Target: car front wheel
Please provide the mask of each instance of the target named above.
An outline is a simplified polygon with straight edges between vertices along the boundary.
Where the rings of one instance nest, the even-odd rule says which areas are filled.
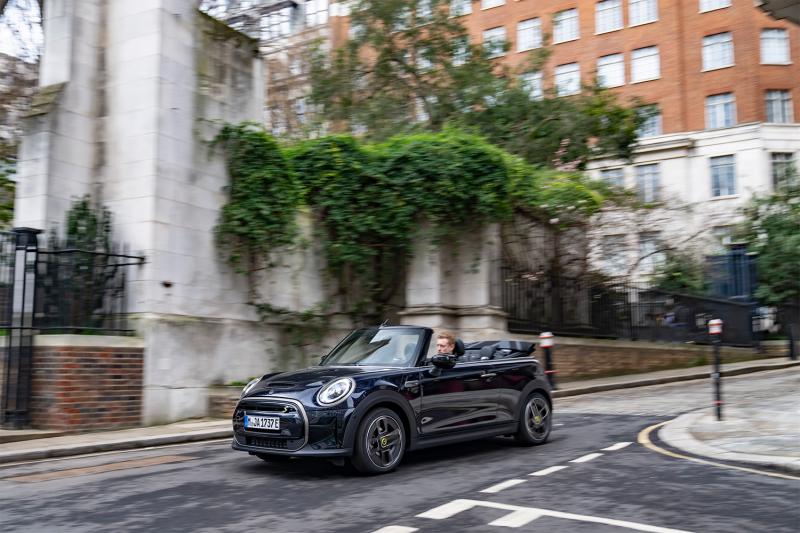
[[[358,471],[365,474],[379,474],[391,471],[398,465],[404,454],[406,445],[405,429],[399,415],[390,409],[384,408],[377,408],[366,415],[359,424],[356,436],[354,451],[351,461],[354,468]]]
[[[545,396],[538,392],[534,392],[529,396],[521,413],[516,439],[520,443],[528,445],[536,445],[545,443],[549,436],[552,425],[552,410],[550,404]]]

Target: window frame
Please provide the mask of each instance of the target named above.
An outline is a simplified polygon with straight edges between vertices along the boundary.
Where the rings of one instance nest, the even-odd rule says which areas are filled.
[[[791,90],[785,89],[768,89],[764,92],[765,114],[765,122],[777,124],[785,124],[794,122],[794,114]],[[782,93],[786,95],[786,98],[781,98],[779,103],[782,107],[782,112],[787,120],[780,121],[770,120],[770,93]]]
[[[699,0],[698,13],[705,13],[717,10],[731,7],[732,3],[731,0]],[[710,7],[704,7],[704,3],[713,5]],[[728,2],[724,5],[715,5],[726,2]]]
[[[487,51],[487,58],[493,59],[505,56],[507,53],[506,46],[508,42],[506,29],[504,25],[503,25],[483,30],[482,35],[484,49]],[[502,30],[502,42],[493,38],[487,38],[487,33],[496,31],[497,30]],[[493,42],[496,41],[501,45],[499,51],[491,51],[486,48],[491,42],[493,47],[497,45]]]
[[[624,17],[623,4],[622,0],[599,0],[595,5],[595,35],[603,34],[624,29]],[[607,12],[614,10],[618,13],[619,26],[601,30],[600,27],[601,14],[605,15]],[[601,4],[611,4],[616,3],[615,7],[606,8],[601,10]]]
[[[570,96],[580,94],[581,89],[580,66],[578,62],[573,62],[559,65],[554,68],[554,84],[557,96]],[[566,74],[577,74],[577,89],[568,93],[561,93],[561,86],[559,83],[559,76],[562,76]],[[570,67],[570,70],[566,71],[566,67]],[[561,72],[558,71],[562,68]]]
[[[760,64],[765,65],[788,65],[792,64],[791,55],[791,47],[788,30],[784,28],[762,28],[760,33],[759,46],[759,54]],[[783,35],[781,42],[783,43],[783,47],[782,51],[785,56],[785,60],[775,61],[777,60],[767,61],[765,58],[765,32],[779,33]]]
[[[506,1],[504,0],[481,0],[481,10],[486,10],[496,8],[505,5]]]
[[[656,162],[654,163],[647,163],[634,165],[634,170],[636,181],[636,185],[637,197],[642,201],[646,203],[655,203],[661,201],[661,179],[660,164]],[[652,169],[655,171],[645,173],[645,169]],[[645,178],[649,180],[645,183]]]
[[[597,74],[598,84],[603,87],[606,88],[620,87],[625,85],[627,81],[625,73],[625,62],[624,53],[615,53],[599,57],[597,60]],[[621,82],[609,85],[602,82],[601,75],[601,67],[617,66],[621,67]],[[601,65],[601,61],[610,58],[617,58],[617,60],[613,62],[607,62]]]
[[[660,60],[660,50],[658,45],[653,45],[632,50],[631,53],[631,70],[630,83],[641,83],[649,81],[657,80],[661,78]],[[637,76],[637,73],[641,68],[642,61],[651,56],[655,57],[656,75],[653,77],[641,77]],[[655,50],[655,53],[647,55],[642,55],[640,54],[647,50]],[[639,57],[637,57],[637,53],[640,53]],[[639,65],[637,70],[637,61]]]
[[[737,123],[736,102],[735,93],[731,92],[725,92],[706,96],[704,104],[705,118],[705,129],[707,130],[727,128],[735,126]],[[726,123],[722,125],[711,125],[710,114],[710,105],[709,100],[715,98],[722,103],[717,103],[717,100],[712,104],[714,107],[721,106],[730,105],[732,110],[730,124]],[[729,97],[729,101],[722,101],[722,97]],[[723,107],[723,119],[726,118]]]
[[[629,0],[628,7],[629,27],[639,26],[656,22],[659,20],[658,0]],[[643,4],[652,4],[654,5],[654,18],[646,20],[642,20],[634,22],[634,6],[639,6]]]
[[[575,7],[559,11],[553,14],[553,44],[559,44],[574,41],[580,39],[580,22],[578,9]],[[565,28],[574,29],[574,35],[557,41],[559,33],[564,32],[564,28],[559,32],[559,24],[569,22],[569,25]],[[574,12],[574,16],[568,17],[564,14]]]
[[[517,24],[517,31],[516,35],[517,39],[517,52],[523,52],[540,48],[543,46],[543,36],[541,26],[541,20],[538,16],[520,21]],[[521,47],[523,31],[529,31],[532,33],[531,46],[524,48]],[[523,28],[523,24],[527,23],[531,23],[529,25]]]
[[[726,155],[713,156],[709,157],[709,171],[711,194],[711,198],[723,198],[737,195],[736,162],[734,154],[724,154]],[[715,175],[715,170],[730,169],[730,175],[723,176]],[[715,161],[721,160],[731,161],[728,163],[715,164]],[[726,183],[723,184],[720,180],[726,178]]]
[[[711,35],[707,35],[703,37],[701,49],[702,65],[702,71],[704,72],[726,68],[735,66],[735,52],[732,32],[721,32]],[[729,63],[711,64],[713,58],[715,53],[724,60],[729,58]],[[721,54],[718,52],[722,50]]]
[[[540,71],[531,71],[520,74],[519,79],[520,86],[532,100],[540,100],[544,98],[543,73]],[[529,91],[528,87],[532,88]]]

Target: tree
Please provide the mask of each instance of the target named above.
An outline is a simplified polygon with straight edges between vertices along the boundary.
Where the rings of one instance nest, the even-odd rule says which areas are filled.
[[[746,219],[741,228],[740,236],[746,240],[751,251],[758,253],[757,260],[759,283],[756,296],[761,302],[771,305],[778,305],[788,303],[800,304],[800,225],[800,188],[790,180],[788,184],[767,197],[755,197],[744,209]]]
[[[30,61],[37,61],[41,52],[43,0],[0,0],[0,41],[3,45],[0,49],[0,53],[6,53]]]
[[[611,92],[592,87],[585,88],[582,95],[558,98],[552,91],[537,99],[518,80],[521,73],[541,71],[549,53],[542,48],[518,68],[512,70],[491,58],[499,51],[504,51],[508,44],[478,45],[468,43],[468,34],[458,18],[451,16],[450,3],[438,0],[359,0],[352,11],[350,36],[346,43],[330,53],[320,47],[311,58],[311,101],[317,105],[320,120],[380,140],[402,132],[423,130],[438,131],[448,124],[466,126],[486,137],[493,143],[534,163],[546,166],[570,166],[575,169],[583,168],[589,157],[602,154],[627,158],[635,139],[635,132],[642,119],[633,108],[622,106]]]

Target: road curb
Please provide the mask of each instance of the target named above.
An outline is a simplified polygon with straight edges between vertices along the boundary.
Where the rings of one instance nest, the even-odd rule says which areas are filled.
[[[671,447],[696,456],[753,468],[765,468],[794,475],[800,475],[800,459],[776,456],[767,456],[726,451],[706,444],[695,438],[688,429],[701,418],[708,415],[707,408],[686,413],[668,422],[658,430],[658,438]]]
[[[36,448],[27,450],[8,452],[0,452],[0,464],[15,462],[82,455],[101,452],[118,451],[191,442],[228,438],[232,438],[232,429],[216,429],[212,430],[139,437],[131,439],[72,445],[49,448]]]
[[[709,378],[709,372],[704,371],[678,376],[665,376],[657,378],[640,379],[633,381],[608,384],[593,385],[586,387],[580,387],[565,389],[558,389],[552,393],[552,397],[559,398],[583,395],[612,390],[632,388],[679,382],[696,380]],[[777,370],[800,366],[800,361],[788,361],[781,363],[746,367],[724,370],[721,373],[723,377],[728,377],[764,371]]]

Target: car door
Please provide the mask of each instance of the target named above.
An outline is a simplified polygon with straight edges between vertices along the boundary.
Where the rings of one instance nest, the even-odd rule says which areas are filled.
[[[420,382],[421,386],[421,399],[420,426],[422,435],[426,437],[479,428],[496,422],[497,408],[497,399],[492,370],[490,362],[463,362],[457,364],[451,369],[442,369],[440,373],[431,372],[435,367],[430,366],[422,370]]]
[[[493,381],[498,397],[498,405],[497,418],[499,422],[509,422],[514,420],[516,407],[522,399],[521,394],[526,385],[536,378],[537,362],[531,356],[494,360],[491,371],[496,375]]]

